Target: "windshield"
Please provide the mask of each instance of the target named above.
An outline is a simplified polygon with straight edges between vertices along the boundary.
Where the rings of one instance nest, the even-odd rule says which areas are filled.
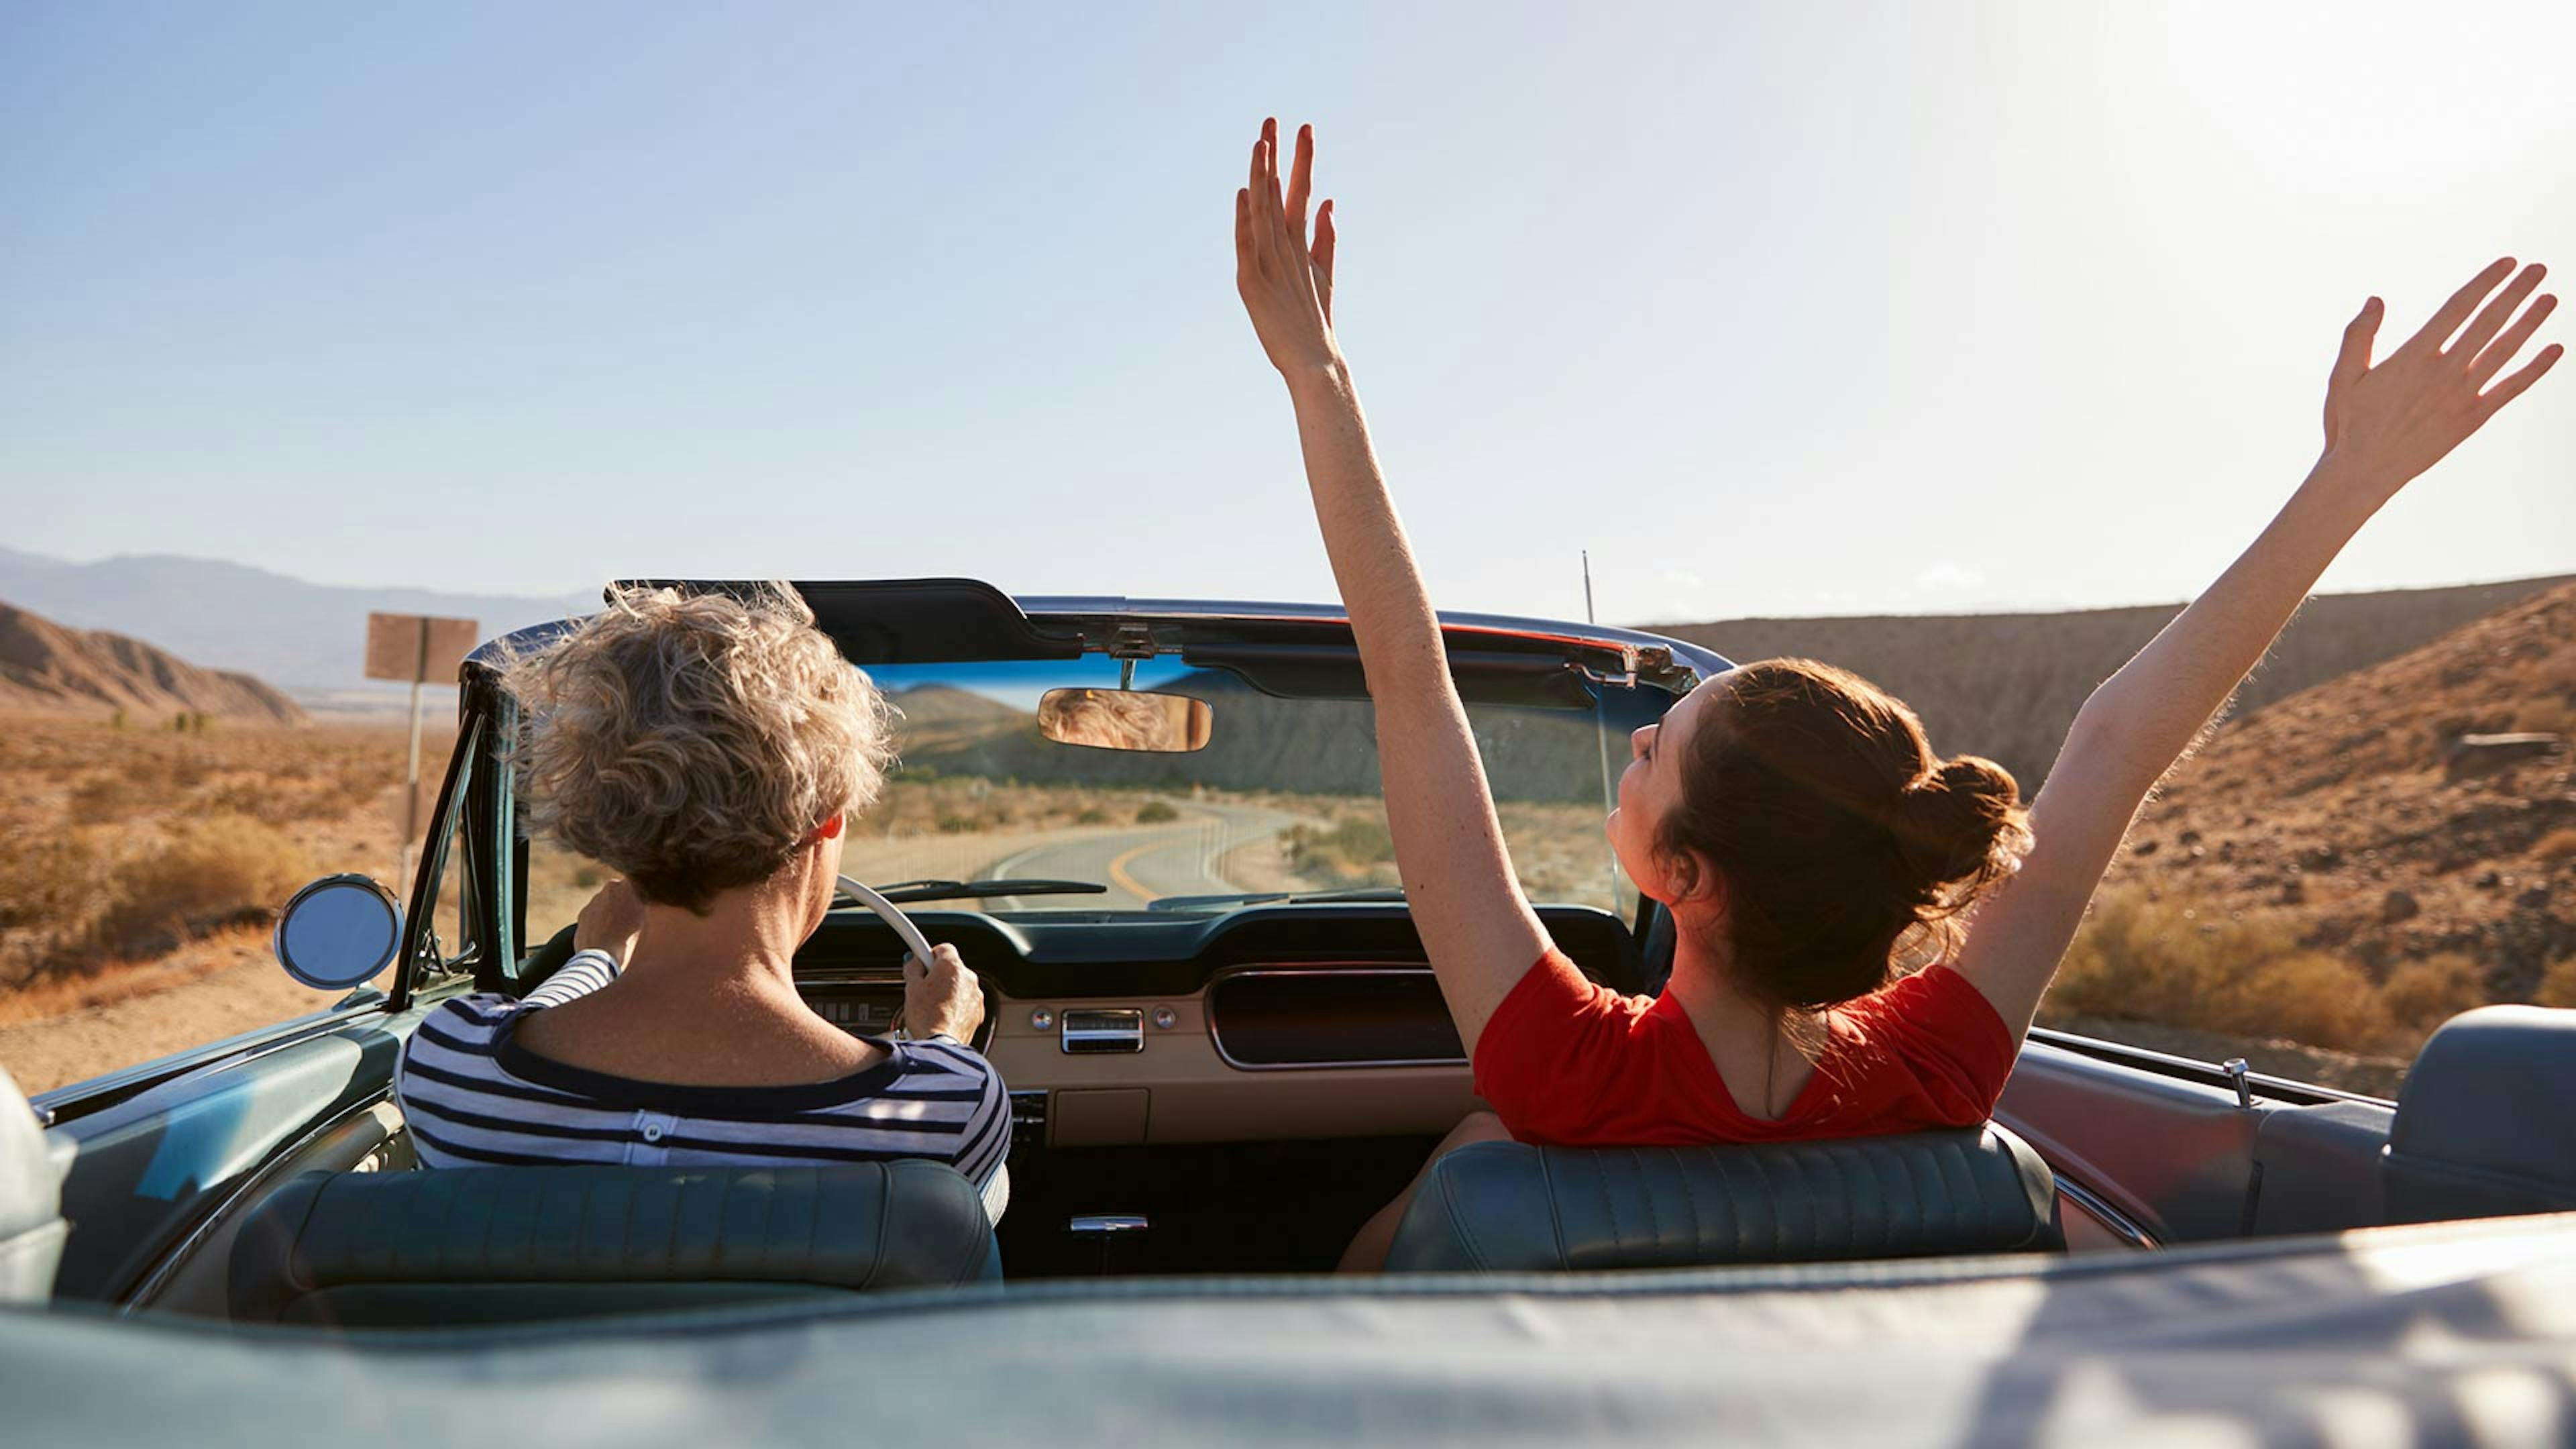
[[[1219,911],[1262,896],[1396,892],[1398,881],[1380,784],[1372,707],[1362,698],[1281,697],[1228,668],[1202,668],[1168,658],[1138,661],[1130,685],[1207,701],[1212,719],[1205,747],[1186,753],[1144,753],[1057,743],[1038,731],[1038,701],[1049,689],[1121,687],[1120,661],[1093,654],[1074,660],[877,666],[868,672],[898,710],[899,763],[880,799],[854,823],[842,870],[872,887],[919,881],[1037,880],[1094,884],[1101,890],[956,895],[960,907],[996,912]],[[1480,703],[1470,682],[1468,708],[1517,873],[1532,900],[1632,912],[1636,898],[1602,832],[1632,730],[1660,716],[1675,696],[1650,686],[1603,686],[1592,703]],[[574,917],[601,873],[541,840],[532,844],[528,940],[538,941]]]

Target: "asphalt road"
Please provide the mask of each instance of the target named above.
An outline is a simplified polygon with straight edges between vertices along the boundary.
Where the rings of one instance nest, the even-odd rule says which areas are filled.
[[[1230,893],[1250,889],[1216,874],[1223,857],[1239,846],[1268,838],[1301,817],[1279,811],[1176,799],[1171,802],[1183,815],[1176,821],[1049,843],[995,861],[978,873],[983,877],[1033,877],[1093,881],[1109,886],[1107,894],[993,898],[987,909],[1056,908],[1136,909],[1160,897]]]

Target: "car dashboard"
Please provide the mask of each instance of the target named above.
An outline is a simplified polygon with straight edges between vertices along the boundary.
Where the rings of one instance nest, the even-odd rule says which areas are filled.
[[[911,915],[932,941],[954,945],[986,986],[986,1019],[977,1041],[1013,1095],[1016,1147],[1096,1147],[1441,1134],[1476,1106],[1467,1060],[1409,916],[1395,903],[1253,905],[1214,915],[1162,917],[1147,913],[916,911]],[[858,1035],[889,1031],[902,1000],[902,947],[890,928],[863,910],[836,911],[797,954],[798,988],[821,1015]],[[1627,924],[1597,908],[1553,906],[1539,912],[1555,943],[1590,977],[1621,990],[1638,989],[1640,952]]]

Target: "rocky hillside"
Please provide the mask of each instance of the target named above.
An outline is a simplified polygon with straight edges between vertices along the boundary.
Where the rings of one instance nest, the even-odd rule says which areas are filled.
[[[1944,753],[1973,752],[1997,759],[2034,791],[2085,697],[2180,611],[2178,605],[2037,614],[1741,620],[1653,627],[1745,660],[1787,655],[1812,657],[1852,669],[1913,704]],[[2387,661],[2520,600],[2572,581],[2562,577],[2445,588],[2320,596],[2310,601],[2239,696],[2240,715],[2340,676]]]
[[[2550,965],[2576,957],[2576,779],[2569,744],[2576,735],[2576,584],[2546,591],[2389,661],[2281,700],[2226,725],[2150,804],[2112,878],[2197,907],[2205,918],[2270,916],[2294,922],[2304,944],[2357,962],[2378,981],[2406,962],[2444,959],[2481,999],[2533,1000]]]
[[[249,675],[194,666],[146,643],[124,635],[67,628],[21,609],[0,603],[0,709],[66,711],[101,714],[123,709],[139,723],[161,722],[184,712],[261,723],[302,724],[305,713],[282,692]]]

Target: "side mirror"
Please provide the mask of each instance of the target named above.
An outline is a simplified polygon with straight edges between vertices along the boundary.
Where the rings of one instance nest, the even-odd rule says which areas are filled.
[[[1193,752],[1206,746],[1212,734],[1212,709],[1205,701],[1181,695],[1142,691],[1077,688],[1048,690],[1041,698],[1037,715],[1039,731],[1049,740],[1070,745],[1148,752]]]
[[[345,990],[369,981],[393,962],[401,938],[402,910],[391,893],[383,885],[364,875],[340,874],[319,879],[300,889],[284,908],[274,934],[273,948],[284,970],[299,983],[320,989]]]

